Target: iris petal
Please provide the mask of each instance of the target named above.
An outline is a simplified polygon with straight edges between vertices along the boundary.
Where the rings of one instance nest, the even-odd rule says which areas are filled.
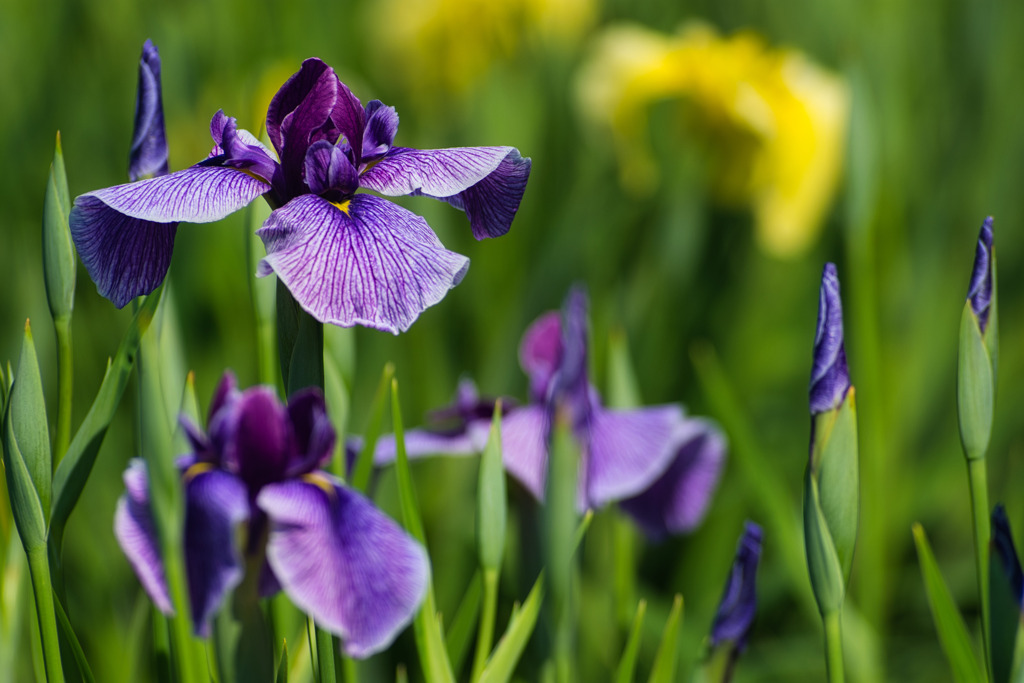
[[[270,517],[271,527],[267,547],[268,562],[291,600],[324,627],[343,638],[345,654],[355,657],[365,657],[385,648],[410,621],[425,595],[429,571],[426,553],[410,536],[363,497],[349,489],[324,481],[325,489],[312,483],[293,481],[266,486],[257,497],[257,505]]]
[[[725,439],[713,424],[706,420],[688,419],[678,438],[679,443],[673,461],[665,472],[649,487],[634,497],[619,502],[621,506],[650,537],[658,538],[690,531],[700,524],[707,510],[721,474],[725,458]]]
[[[447,433],[431,431],[426,429],[409,429],[404,432],[404,440],[407,456],[413,459],[437,454],[452,455],[471,455],[479,453],[485,445],[489,420],[484,420],[482,424],[470,423],[463,429]],[[393,434],[387,434],[380,437],[376,445],[374,455],[374,465],[379,467],[389,465],[396,460],[396,442]]]
[[[513,147],[467,147],[435,150],[420,150],[405,148],[393,148],[360,178],[360,186],[391,196],[424,195],[443,200],[466,212],[475,238],[496,237],[508,232],[523,195],[532,163]]]
[[[551,311],[541,316],[531,324],[524,334],[519,349],[519,358],[521,366],[530,379],[530,391],[532,400],[539,402],[545,399],[552,378],[557,370],[562,353],[561,317],[558,311]]]
[[[144,588],[157,607],[165,614],[173,614],[173,609],[169,596],[155,528],[150,509],[147,473],[145,463],[139,459],[132,459],[123,477],[127,492],[118,500],[114,521],[115,536]]]
[[[319,321],[343,326],[362,325],[396,333],[407,329],[423,310],[441,300],[449,290],[461,281],[468,267],[468,258],[445,249],[423,218],[380,198],[361,194],[352,198],[343,210],[319,197],[311,195],[300,196],[272,213],[257,234],[263,239],[268,254],[260,265],[260,276],[275,272],[301,306]]]
[[[243,574],[243,564],[234,537],[236,525],[247,520],[249,516],[248,499],[245,487],[240,480],[225,471],[213,470],[197,474],[187,482],[185,493],[186,504],[184,538],[185,542],[185,560],[192,616],[196,633],[204,637],[209,636],[211,619],[228,593],[240,582]]]
[[[161,67],[159,51],[148,39],[144,45],[140,60],[134,126],[129,158],[129,178],[134,181],[144,177],[165,175],[168,171],[168,154],[163,115],[160,71]]]
[[[546,410],[543,406],[527,405],[512,410],[503,417],[501,428],[501,435],[504,467],[537,499],[543,501],[545,488],[548,460],[547,436],[548,428],[548,420]]]

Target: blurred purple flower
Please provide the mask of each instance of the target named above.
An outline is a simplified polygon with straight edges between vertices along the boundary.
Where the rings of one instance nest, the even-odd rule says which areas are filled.
[[[158,50],[151,40],[146,40],[140,57],[133,135],[130,151],[129,164],[129,177],[131,181],[166,175],[169,171],[167,142],[165,132],[160,71],[161,64]]]
[[[268,386],[237,391],[233,375],[226,373],[211,402],[208,435],[182,420],[194,452],[178,460],[185,492],[184,553],[193,622],[198,635],[209,635],[210,621],[228,593],[241,581],[245,564],[235,543],[235,526],[248,521],[245,554],[258,560],[266,553],[259,584],[263,596],[283,589],[292,601],[325,628],[343,638],[346,654],[361,658],[385,648],[411,619],[425,595],[429,564],[423,548],[370,502],[318,468],[331,457],[336,434],[327,417],[322,395],[316,388],[297,392],[284,407]],[[149,502],[148,478],[144,462],[134,458],[125,474],[126,493],[119,501],[115,517],[115,535],[153,602],[164,612],[172,611]]]
[[[720,476],[725,456],[725,439],[710,420],[685,418],[682,407],[675,404],[628,410],[607,409],[587,378],[587,299],[582,289],[571,290],[562,313],[548,312],[535,321],[525,333],[519,350],[520,363],[530,379],[530,402],[517,406],[505,399],[501,433],[505,468],[536,498],[543,501],[547,473],[551,415],[556,408],[568,414],[581,447],[578,500],[581,508],[599,508],[617,501],[648,535],[658,538],[691,530],[702,521]],[[462,381],[455,404],[440,414],[448,420],[436,429],[416,429],[405,431],[406,448],[412,458],[439,453],[474,454],[484,450],[488,436],[495,399],[480,399],[471,381]],[[389,436],[378,442],[374,463],[384,465],[394,461],[394,438]]]
[[[747,637],[756,613],[756,574],[761,553],[762,537],[761,526],[749,521],[745,525],[744,532],[739,541],[733,565],[715,616],[710,637],[712,647],[717,647],[729,641],[735,645],[736,654],[742,653],[746,646]]]
[[[993,290],[993,277],[991,256],[993,241],[993,217],[987,217],[984,221],[978,237],[974,264],[967,297],[974,313],[978,320],[980,331],[984,334],[988,323]]]
[[[484,147],[420,150],[391,146],[399,124],[395,110],[374,99],[364,107],[323,61],[309,58],[275,95],[267,112],[266,129],[277,155],[219,110],[210,124],[215,147],[205,161],[169,175],[87,193],[77,198],[69,220],[76,247],[99,292],[120,308],[137,295],[149,293],[162,282],[168,269],[178,222],[215,222],[263,195],[274,210],[258,232],[268,252],[259,265],[258,276],[276,273],[300,305],[318,321],[344,326],[363,325],[396,333],[409,327],[422,311],[442,299],[466,274],[468,258],[445,249],[424,219],[378,196],[355,192],[361,188],[389,196],[424,195],[440,199],[466,212],[475,238],[497,237],[508,232],[525,190],[532,162],[512,147]]]
[[[851,385],[847,365],[844,344],[842,313],[839,282],[835,265],[828,262],[824,268],[820,290],[819,307],[814,345],[812,373],[810,383],[810,413],[814,415],[836,408],[842,403]]]
[[[1024,606],[1024,576],[1014,544],[1009,522],[1005,508],[1002,504],[997,504],[993,510],[991,519],[992,529],[991,541],[994,554],[998,559],[1016,600]]]

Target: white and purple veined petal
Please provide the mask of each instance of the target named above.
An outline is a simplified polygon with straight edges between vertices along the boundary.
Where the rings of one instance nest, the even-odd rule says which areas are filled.
[[[742,652],[746,646],[747,637],[756,613],[756,576],[762,547],[762,531],[760,525],[747,521],[745,525],[744,532],[739,541],[735,557],[712,627],[710,638],[712,647],[717,647],[726,642],[734,643],[737,653]]]
[[[427,150],[394,147],[361,176],[360,186],[389,196],[424,195],[442,200],[466,212],[476,239],[501,236],[508,232],[524,193],[531,166],[531,159],[522,157],[514,147],[473,147]]]
[[[219,220],[241,208],[271,188],[269,184],[245,172],[231,168],[198,165],[167,175],[103,189],[81,195],[76,199],[70,215],[70,228],[75,247],[100,293],[120,308],[137,296],[151,292],[163,281],[169,267],[177,223],[183,221],[203,223]]]
[[[123,475],[126,491],[118,501],[114,518],[114,530],[115,536],[144,589],[161,612],[169,615],[174,613],[168,590],[154,521],[151,514],[148,477],[145,462],[133,457]]]
[[[676,437],[675,455],[666,471],[645,489],[633,497],[618,501],[619,505],[649,537],[656,539],[691,531],[702,522],[721,476],[726,455],[726,442],[724,436],[709,420],[688,417]]]
[[[135,181],[143,178],[166,175],[169,169],[168,160],[168,147],[166,139],[162,101],[161,74],[161,65],[158,48],[148,39],[144,44],[140,60],[133,132],[129,156],[129,179]]]
[[[201,465],[195,465],[196,473],[185,472],[184,558],[190,599],[191,613],[196,634],[207,638],[210,633],[210,622],[227,595],[242,579],[244,567],[235,539],[236,527],[249,519],[250,513],[246,487],[237,477],[225,471],[205,468]]]
[[[984,335],[988,322],[993,290],[992,254],[993,238],[993,218],[990,216],[985,219],[980,230],[967,298],[971,305],[972,310],[977,318],[980,330]]]
[[[842,403],[851,385],[846,360],[839,281],[834,263],[827,263],[824,268],[820,288],[819,307],[813,354],[813,365],[810,383],[810,411],[812,415],[836,408]]]
[[[359,494],[328,479],[326,475],[316,474],[309,480],[294,480],[266,486],[255,501],[271,522],[266,557],[285,592],[298,607],[313,617],[318,624],[343,638],[343,651],[349,656],[362,658],[386,648],[411,620],[425,596],[429,574],[429,564],[424,549],[395,523]]]
[[[274,272],[304,310],[321,322],[345,326],[362,325],[396,333],[406,330],[423,310],[441,300],[464,276],[468,267],[468,258],[445,249],[424,219],[386,200],[360,193],[342,205],[335,205],[316,195],[299,196],[273,212],[258,232],[266,247],[267,255],[261,262],[258,276]]]

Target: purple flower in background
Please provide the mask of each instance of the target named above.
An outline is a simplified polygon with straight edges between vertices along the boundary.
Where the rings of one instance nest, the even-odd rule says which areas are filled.
[[[756,574],[761,553],[762,537],[761,527],[755,523],[747,521],[742,535],[739,541],[734,561],[713,622],[710,639],[712,647],[718,647],[727,642],[734,643],[736,654],[742,653],[746,646],[747,637],[756,613]]]
[[[587,378],[586,343],[587,301],[583,291],[575,288],[568,296],[563,313],[551,312],[540,317],[525,333],[520,348],[520,362],[530,379],[530,402],[517,406],[503,401],[502,439],[504,466],[536,499],[543,500],[547,473],[550,417],[555,405],[568,413],[581,448],[579,496],[580,508],[599,508],[616,501],[652,538],[693,530],[702,520],[718,482],[725,455],[725,439],[710,421],[686,418],[680,405],[668,405],[629,410],[607,409]],[[479,400],[472,383],[465,381],[460,386],[456,403],[443,414],[449,421],[440,429],[415,429],[405,432],[407,452],[414,457],[438,453],[477,454],[486,446],[494,399]],[[392,436],[378,442],[374,462],[381,466],[394,460],[394,441]]]
[[[195,632],[208,636],[211,619],[227,595],[242,579],[245,564],[235,543],[235,526],[247,521],[246,556],[266,556],[260,580],[261,593],[267,596],[283,588],[292,601],[325,628],[343,638],[346,654],[361,658],[385,648],[410,620],[425,596],[429,562],[422,547],[370,502],[318,468],[331,457],[336,434],[327,417],[322,395],[317,389],[300,390],[284,407],[269,387],[256,387],[239,392],[232,374],[226,373],[211,402],[208,435],[182,420],[194,452],[182,457],[178,464],[185,490],[184,555]],[[126,493],[119,501],[115,517],[115,535],[153,602],[164,612],[172,611],[149,503],[148,477],[143,461],[134,458],[125,474]]]
[[[814,345],[812,373],[810,383],[810,413],[814,415],[836,408],[842,403],[851,385],[847,365],[844,344],[842,309],[837,272],[834,263],[827,263],[824,268],[820,290],[819,307]]]
[[[991,541],[995,556],[999,558],[999,563],[1008,581],[1013,594],[1018,603],[1024,603],[1024,576],[1014,544],[1009,522],[1005,508],[1002,504],[997,504],[993,510],[991,519],[992,527]]]
[[[992,253],[993,239],[993,217],[987,217],[984,221],[979,234],[974,264],[967,297],[973,311],[978,320],[980,330],[984,335],[988,323],[993,291]]]
[[[99,292],[119,307],[159,286],[167,273],[178,222],[215,222],[263,195],[274,210],[258,232],[268,252],[259,265],[258,276],[275,273],[302,307],[318,321],[344,326],[363,325],[396,333],[409,327],[422,311],[442,299],[466,274],[468,258],[445,249],[424,219],[381,197],[356,191],[362,189],[390,196],[426,194],[465,211],[476,239],[501,236],[509,230],[525,189],[532,163],[513,147],[484,147],[420,150],[392,146],[399,122],[395,110],[375,100],[363,106],[328,65],[318,59],[308,59],[274,96],[265,123],[273,152],[221,111],[212,118],[211,131],[215,146],[209,157],[189,168],[164,176],[87,193],[77,198],[69,220],[76,247]]]
[[[131,181],[166,175],[169,171],[168,153],[163,114],[159,51],[150,39],[144,45],[140,59],[133,134],[130,151],[129,164],[129,177]]]

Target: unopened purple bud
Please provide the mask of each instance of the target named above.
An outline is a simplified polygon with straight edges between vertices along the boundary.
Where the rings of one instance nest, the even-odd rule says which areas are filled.
[[[762,539],[762,528],[755,523],[748,521],[738,544],[734,562],[713,622],[710,640],[712,647],[717,647],[723,643],[734,642],[737,654],[745,649],[747,636],[752,625],[756,612],[756,574],[761,553]]]
[[[1024,598],[1024,575],[1015,548],[1007,515],[1003,504],[997,504],[992,513],[992,547],[1009,581],[1014,596],[1019,604]]]
[[[169,172],[167,145],[162,104],[161,79],[161,64],[158,50],[150,39],[144,44],[140,62],[133,137],[130,150],[129,177],[131,181],[165,175]]]
[[[985,219],[981,227],[977,243],[974,265],[970,282],[967,298],[978,321],[980,330],[984,334],[988,323],[993,290],[992,254],[993,232],[993,218],[990,216]]]
[[[820,291],[819,308],[813,355],[813,366],[810,384],[810,411],[812,415],[834,409],[841,404],[850,387],[850,382],[845,353],[841,303],[839,282],[835,265],[827,262],[824,269]]]

